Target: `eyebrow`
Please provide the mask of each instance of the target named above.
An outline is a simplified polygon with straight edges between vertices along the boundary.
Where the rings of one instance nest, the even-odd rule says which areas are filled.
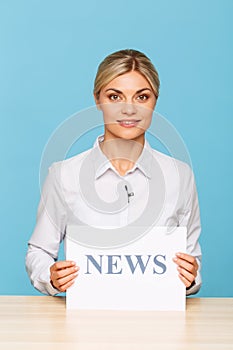
[[[143,91],[148,90],[152,92],[153,91],[149,88],[143,88],[141,89],[137,91],[136,90],[136,94],[141,93]],[[105,91],[106,92],[110,90],[111,90],[117,93],[122,94],[122,91],[118,90],[119,89],[110,88]]]

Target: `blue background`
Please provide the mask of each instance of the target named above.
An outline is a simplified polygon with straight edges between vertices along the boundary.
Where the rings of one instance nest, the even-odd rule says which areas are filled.
[[[233,177],[232,98],[233,82],[232,65],[233,60],[232,29],[232,19],[233,1],[173,0],[124,1],[120,0],[114,2],[102,1],[32,1],[1,0],[0,5],[0,86],[1,146],[1,251],[0,258],[2,267],[0,294],[38,294],[31,286],[25,271],[24,260],[28,240],[33,230],[40,195],[39,182],[39,166],[43,149],[53,130],[64,120],[75,112],[93,105],[92,89],[97,66],[107,54],[123,48],[134,48],[145,52],[151,59],[159,71],[161,82],[160,96],[156,110],[171,121],[185,141],[191,156],[198,190],[202,221],[203,286],[198,296],[233,296],[232,262],[233,250],[233,230],[231,225],[233,189],[232,182]]]

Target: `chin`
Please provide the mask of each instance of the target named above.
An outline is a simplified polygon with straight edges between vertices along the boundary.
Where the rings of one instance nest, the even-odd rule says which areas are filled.
[[[114,136],[121,139],[128,140],[134,140],[140,138],[142,138],[144,135],[144,133],[139,134],[137,133],[118,133],[120,134],[115,134]]]
[[[122,130],[123,129],[119,130],[117,127],[118,130],[106,130],[106,134],[114,138],[119,138],[127,140],[134,140],[138,138],[143,138],[145,134],[145,131],[140,128],[130,128]]]

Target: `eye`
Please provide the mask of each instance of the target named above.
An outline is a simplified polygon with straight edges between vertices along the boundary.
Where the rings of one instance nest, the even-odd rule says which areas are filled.
[[[147,101],[149,97],[147,94],[142,94],[138,96],[137,95],[137,100],[139,100],[141,102]]]
[[[108,96],[111,101],[116,101],[120,100],[120,96],[116,94],[111,94]]]

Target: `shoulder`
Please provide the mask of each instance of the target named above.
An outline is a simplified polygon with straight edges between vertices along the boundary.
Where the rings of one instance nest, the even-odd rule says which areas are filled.
[[[49,168],[50,171],[56,173],[62,170],[63,172],[72,168],[78,168],[81,164],[83,160],[91,151],[91,149],[87,149],[89,150],[80,153],[72,157],[65,159],[61,161],[54,162]]]
[[[154,159],[159,165],[160,168],[163,174],[165,182],[171,184],[179,184],[183,189],[192,188],[192,187],[195,182],[194,175],[192,169],[190,165],[180,160],[151,148],[151,152]]]
[[[162,170],[166,187],[167,193],[179,193],[180,198],[185,198],[185,200],[191,197],[196,190],[195,189],[196,187],[194,174],[192,169],[190,165],[182,161],[153,149],[151,149],[152,154],[154,158],[159,164],[161,170]]]
[[[52,163],[52,164],[49,168],[49,175],[57,185],[64,187],[77,185],[77,176],[79,172],[82,162],[91,151],[91,149],[88,149],[88,150],[78,154],[74,156],[64,160]]]
[[[151,152],[153,156],[154,159],[159,162],[159,163],[164,170],[168,170],[172,168],[176,167],[179,171],[188,175],[189,173],[189,176],[192,172],[191,166],[184,162],[178,159],[163,153],[151,148]]]

